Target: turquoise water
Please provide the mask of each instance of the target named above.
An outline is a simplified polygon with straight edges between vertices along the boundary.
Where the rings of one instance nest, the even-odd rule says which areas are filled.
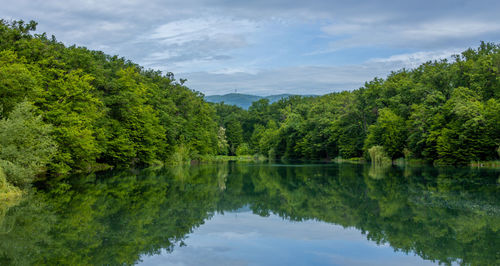
[[[404,167],[373,168],[368,165],[342,164],[258,164],[225,163],[219,164],[171,167],[155,170],[114,171],[70,178],[40,184],[16,206],[0,208],[0,265],[239,265],[410,265],[449,264],[500,265],[500,171],[463,168]]]

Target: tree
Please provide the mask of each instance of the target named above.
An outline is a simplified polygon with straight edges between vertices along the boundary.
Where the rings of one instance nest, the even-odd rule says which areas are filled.
[[[7,182],[19,186],[23,186],[28,184],[34,179],[36,175],[44,171],[45,167],[49,163],[56,152],[56,143],[50,135],[53,129],[51,125],[46,124],[42,121],[42,117],[35,115],[35,108],[30,102],[22,102],[15,106],[9,117],[0,120],[0,166],[5,173]]]
[[[466,164],[473,160],[481,160],[490,157],[496,147],[496,144],[493,139],[490,132],[494,130],[489,124],[485,116],[485,109],[480,97],[476,92],[464,87],[460,87],[453,90],[450,100],[448,100],[443,108],[445,113],[448,117],[448,123],[442,130],[437,140],[438,163],[447,164]],[[494,109],[498,108],[493,101],[491,103]]]
[[[150,92],[148,87],[141,81],[141,77],[134,68],[128,68],[118,72],[118,78],[117,82],[118,86],[114,92],[105,98],[106,105],[109,109],[109,114],[111,119],[108,123],[107,137],[109,141],[107,156],[110,161],[114,163],[131,164],[146,164],[154,162],[157,158],[157,152],[166,135],[164,129],[160,126],[158,117],[156,112],[151,105],[147,105],[148,97]]]
[[[49,72],[52,76],[44,86],[46,87],[45,92],[35,99],[35,103],[43,114],[44,120],[53,125],[54,127],[53,133],[54,139],[59,145],[59,150],[51,164],[55,171],[62,173],[68,172],[72,169],[88,170],[95,163],[96,159],[103,150],[97,139],[102,138],[100,130],[97,125],[97,121],[102,117],[104,107],[102,101],[97,98],[94,94],[95,88],[90,85],[92,77],[79,71],[75,71],[68,73],[58,70],[53,70]]]
[[[229,147],[230,155],[235,155],[236,151],[239,146],[243,141],[243,131],[241,125],[241,123],[235,119],[230,119],[226,124],[226,135]]]
[[[403,151],[406,141],[406,129],[404,120],[389,109],[386,108],[381,110],[376,123],[369,127],[368,134],[365,144],[365,149],[368,149],[375,145],[381,145],[389,157],[393,160],[403,156]]]
[[[30,69],[25,60],[19,59],[13,51],[8,50],[6,51],[0,51],[0,106],[3,110],[0,112],[0,116],[6,116],[13,108],[16,104],[22,101],[27,97],[32,97],[39,89],[37,79]]]
[[[226,155],[228,151],[229,146],[226,137],[226,132],[225,128],[221,126],[220,128],[219,126],[218,137],[218,151],[217,149],[218,154],[222,155]]]

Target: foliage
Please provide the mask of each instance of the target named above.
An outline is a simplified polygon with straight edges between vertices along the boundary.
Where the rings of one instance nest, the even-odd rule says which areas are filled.
[[[383,165],[391,162],[391,161],[384,149],[384,147],[376,145],[377,146],[373,146],[367,150],[370,157],[370,160],[373,165]]]
[[[0,167],[0,191],[4,191],[2,190],[6,189],[7,185],[8,185],[5,174],[1,166]]]
[[[236,155],[240,156],[244,155],[248,155],[250,154],[250,150],[248,144],[244,143],[242,144],[238,147],[236,151]]]
[[[91,170],[106,165],[125,167],[133,165],[151,165],[167,161],[180,154],[183,161],[224,152],[224,136],[218,136],[215,109],[203,100],[203,95],[189,89],[176,81],[172,73],[163,74],[159,71],[147,70],[127,60],[81,47],[71,46],[67,47],[54,38],[48,39],[45,34],[31,34],[36,28],[36,22],[12,21],[0,20],[0,117],[9,117],[9,123],[22,123],[13,119],[14,106],[24,101],[32,102],[36,108],[33,112],[40,116],[39,122],[50,125],[39,130],[44,130],[51,126],[50,134],[58,148],[55,154],[50,153],[33,155],[40,159],[32,161],[37,167],[28,166],[31,154],[24,154],[26,163],[17,163],[11,160],[2,163],[9,180],[17,184],[26,183],[43,170],[56,174]],[[3,142],[13,142],[15,138],[10,135]],[[20,136],[31,133],[20,132]],[[234,151],[238,147],[234,141]],[[17,152],[29,152],[21,149]]]
[[[391,73],[386,79],[376,78],[357,90],[334,93],[316,97],[305,97],[293,96],[270,103],[265,98],[254,102],[247,111],[221,104],[217,105],[219,120],[224,121],[221,125],[231,124],[227,134],[232,136],[234,143],[247,143],[252,152],[267,155],[272,151],[272,157],[300,159],[320,159],[369,157],[368,150],[374,146],[381,146],[392,161],[403,158],[441,164],[465,165],[475,161],[497,160],[496,150],[500,142],[500,45],[482,42],[477,49],[469,49],[458,55],[451,61],[444,60],[425,63],[414,69],[409,70],[405,69]],[[240,128],[237,123],[241,124],[243,139],[240,138]]]
[[[171,164],[182,164],[188,162],[190,159],[189,151],[187,147],[185,145],[181,144],[175,147],[171,156],[168,161]]]
[[[7,182],[20,186],[25,185],[31,182],[35,176],[43,171],[45,166],[56,152],[56,143],[50,135],[52,132],[52,126],[48,125],[43,122],[41,117],[34,114],[35,109],[31,103],[27,102],[23,102],[14,107],[8,118],[0,119],[0,166],[5,174]]]
[[[226,155],[228,152],[229,145],[226,138],[226,130],[224,127],[220,126],[219,129],[217,137],[218,137],[217,152],[218,154],[222,155]]]
[[[2,138],[5,146],[19,136],[49,135],[53,142],[45,142],[40,149],[46,152],[30,155],[25,148],[15,148],[16,152],[2,149],[1,153],[11,159],[1,159],[8,181],[19,185],[28,183],[38,174],[47,171],[50,175],[73,172],[87,172],[105,165],[120,167],[156,165],[169,161],[176,163],[197,160],[215,155],[258,154],[272,158],[330,160],[337,157],[348,158],[366,157],[371,146],[381,146],[392,161],[403,156],[440,164],[467,164],[473,161],[496,160],[500,136],[500,45],[482,42],[477,49],[468,49],[450,61],[444,60],[425,63],[414,69],[393,72],[386,79],[376,78],[357,90],[334,93],[316,97],[291,96],[257,100],[246,110],[233,105],[206,103],[201,93],[193,91],[183,85],[185,80],[176,81],[174,74],[145,69],[128,60],[83,47],[67,46],[43,34],[31,34],[37,27],[37,22],[11,21],[0,20],[0,117],[4,126],[28,131]],[[13,118],[14,107],[25,101],[33,103],[35,120],[25,117]],[[37,121],[22,128],[18,118]],[[37,132],[34,128],[36,123],[45,124]]]
[[[370,126],[368,130],[369,132],[364,144],[370,147],[373,145],[381,145],[387,156],[391,159],[402,157],[406,139],[405,124],[404,120],[389,109],[383,108],[380,112],[376,123]]]

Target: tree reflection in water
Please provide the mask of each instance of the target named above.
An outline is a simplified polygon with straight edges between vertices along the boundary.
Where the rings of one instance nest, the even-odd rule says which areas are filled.
[[[183,239],[217,212],[222,213],[248,206],[256,215],[267,216],[272,213],[293,221],[316,220],[361,230],[369,240],[379,243],[387,243],[395,250],[416,254],[425,259],[446,264],[500,265],[500,191],[498,171],[423,167],[394,167],[374,169],[369,166],[349,164],[321,164],[299,165],[223,163],[214,165],[182,166],[165,168],[160,170],[116,171],[86,176],[78,176],[39,185],[38,190],[28,193],[18,205],[10,208],[2,205],[0,215],[0,265],[24,265],[89,264],[98,265],[135,264],[141,256],[157,254],[163,250],[171,251],[178,245],[183,245]]]

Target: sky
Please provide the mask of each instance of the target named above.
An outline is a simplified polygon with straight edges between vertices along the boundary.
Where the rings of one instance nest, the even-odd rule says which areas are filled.
[[[288,0],[193,0],[173,1],[169,0],[127,1],[95,0],[0,0],[0,18],[11,20],[35,20],[38,24],[37,31],[53,35],[64,44],[81,46],[126,58],[147,68],[174,73],[177,79],[187,78],[185,85],[206,95],[224,94],[234,92],[265,96],[284,93],[299,94],[324,94],[337,91],[356,89],[376,77],[386,77],[390,72],[405,68],[413,68],[426,61],[447,58],[468,48],[478,47],[481,41],[500,43],[500,1],[479,0],[471,1],[452,0],[386,1],[352,0],[348,1]]]

